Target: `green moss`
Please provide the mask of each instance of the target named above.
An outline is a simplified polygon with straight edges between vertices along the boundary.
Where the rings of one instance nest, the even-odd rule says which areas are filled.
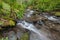
[[[14,26],[15,26],[15,22],[11,20],[9,20],[9,25]]]
[[[20,40],[28,40],[29,36],[28,32],[27,32],[23,34]],[[0,38],[0,40],[8,40],[8,37],[4,38]]]
[[[24,36],[23,34],[20,40],[28,40],[29,36],[28,32],[27,32],[25,34],[24,32]]]
[[[8,37],[4,38],[0,38],[0,40],[8,40]]]
[[[1,20],[0,21],[0,25],[3,26],[15,26],[15,21],[11,20],[9,20],[5,19],[7,20],[3,19]]]
[[[56,17],[57,16],[60,16],[60,12],[55,12]]]
[[[0,25],[3,25],[4,22],[2,21],[0,21]]]

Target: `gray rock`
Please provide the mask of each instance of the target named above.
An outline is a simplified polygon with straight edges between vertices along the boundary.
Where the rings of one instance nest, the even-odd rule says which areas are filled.
[[[17,37],[14,31],[10,31],[8,34],[8,40],[17,40]]]
[[[30,36],[30,40],[42,40],[40,38],[36,33],[32,32],[31,32]]]

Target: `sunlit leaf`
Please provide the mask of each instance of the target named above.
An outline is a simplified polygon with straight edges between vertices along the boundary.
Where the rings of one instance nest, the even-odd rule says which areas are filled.
[[[2,2],[3,9],[10,11],[10,5],[4,2]]]
[[[11,20],[9,20],[9,24],[12,26],[13,25],[14,27],[15,23],[15,22]]]

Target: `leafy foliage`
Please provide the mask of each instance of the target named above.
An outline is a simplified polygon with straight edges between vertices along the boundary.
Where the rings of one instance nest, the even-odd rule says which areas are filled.
[[[32,6],[33,7],[33,9],[43,10],[42,11],[52,11],[52,10],[60,9],[60,0],[0,0],[0,17],[6,18],[7,19],[7,18],[10,18],[10,19],[16,19],[16,18],[19,18],[19,19],[23,17],[23,14],[25,12],[25,10],[27,7]],[[2,14],[3,14],[3,15]],[[2,15],[2,16],[1,15]]]
[[[34,0],[33,4],[34,8],[38,9],[39,10],[46,11],[50,11],[58,9],[60,9],[60,0]]]
[[[1,17],[6,18],[10,18],[14,19],[18,17],[19,19],[22,18],[24,11],[26,7],[25,3],[20,3],[20,4],[15,0],[2,0],[1,4],[0,2],[0,7],[1,11],[0,9],[0,15]],[[5,14],[3,15],[1,16],[1,14]]]
[[[23,14],[24,11],[26,7],[25,8],[24,4],[20,3],[22,4],[17,4],[19,3],[15,0],[0,0],[0,18],[5,19],[1,21],[0,19],[0,25],[4,26],[11,25],[9,26],[14,25],[15,25],[15,22],[11,20],[14,20],[18,18],[18,19],[22,18]],[[6,19],[7,22],[5,22]],[[18,17],[18,15],[19,15],[19,16]],[[7,23],[9,24],[6,24]]]

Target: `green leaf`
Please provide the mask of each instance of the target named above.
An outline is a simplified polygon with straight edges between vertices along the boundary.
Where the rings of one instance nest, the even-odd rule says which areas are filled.
[[[6,11],[10,11],[10,5],[4,2],[2,2],[3,9],[8,10]]]

